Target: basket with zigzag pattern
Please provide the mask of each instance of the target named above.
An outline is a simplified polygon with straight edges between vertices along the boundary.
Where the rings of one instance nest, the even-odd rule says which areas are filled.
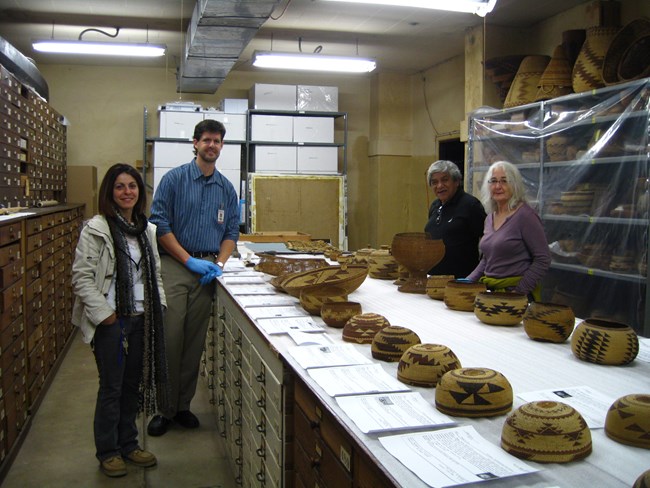
[[[522,320],[524,314],[528,305],[528,301],[527,296],[521,293],[509,292],[489,292],[488,291],[478,293],[474,301],[474,312],[477,318],[482,322],[489,325],[512,326],[519,324]]]
[[[575,329],[571,338],[571,350],[578,359],[588,362],[606,365],[624,365],[630,363],[636,358],[639,348],[638,338],[634,330],[626,324],[607,320],[590,318],[580,323]]]

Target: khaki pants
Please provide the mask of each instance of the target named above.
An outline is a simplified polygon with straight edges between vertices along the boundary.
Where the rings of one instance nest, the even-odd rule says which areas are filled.
[[[161,270],[167,305],[165,321],[166,349],[169,373],[170,389],[170,411],[160,413],[170,419],[179,411],[190,410],[190,403],[196,392],[200,363],[210,318],[215,287],[215,281],[203,287],[199,282],[199,277],[169,255],[162,255],[161,260]]]

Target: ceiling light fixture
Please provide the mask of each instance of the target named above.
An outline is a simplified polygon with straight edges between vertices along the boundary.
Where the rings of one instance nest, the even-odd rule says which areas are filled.
[[[289,53],[270,51],[271,52],[256,51],[253,56],[253,65],[257,67],[278,69],[299,70],[356,73],[368,73],[373,71],[376,67],[376,61],[366,58],[323,55],[316,53]]]
[[[484,17],[493,10],[497,0],[404,0],[400,1],[396,0],[328,0],[333,1],[359,3],[383,5],[388,5],[406,7],[412,7],[443,10],[451,11],[472,13]]]
[[[110,34],[102,30],[91,28],[84,30],[79,36],[78,40],[60,41],[52,39],[34,41],[32,45],[35,50],[40,52],[72,54],[107,55],[120,56],[143,57],[159,57],[164,55],[166,50],[166,46],[146,43],[136,43],[94,42],[82,40],[82,35],[89,31],[94,31],[115,38],[119,33],[120,28],[117,26],[115,34]]]

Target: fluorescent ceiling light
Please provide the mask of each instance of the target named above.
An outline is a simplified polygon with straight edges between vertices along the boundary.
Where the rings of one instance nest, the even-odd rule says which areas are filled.
[[[401,0],[328,0],[333,1],[359,3],[383,5],[388,5],[406,7],[412,7],[434,9],[461,12],[473,13],[482,17],[491,12],[495,5],[497,0]]]
[[[337,72],[366,73],[373,71],[376,67],[376,62],[371,59],[355,57],[332,56],[319,54],[303,53],[264,52],[256,51],[253,57],[253,65],[257,67],[280,69]]]
[[[106,55],[128,56],[139,57],[158,57],[165,55],[166,46],[162,45],[155,45],[147,43],[123,43],[101,42],[92,42],[80,40],[73,41],[40,40],[33,42],[33,47],[36,51],[54,53],[83,54]]]

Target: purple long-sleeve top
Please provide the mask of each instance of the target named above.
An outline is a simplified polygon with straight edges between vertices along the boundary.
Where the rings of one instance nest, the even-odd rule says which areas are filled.
[[[523,204],[515,213],[508,217],[501,227],[495,232],[493,222],[493,213],[489,214],[485,220],[484,233],[479,245],[482,257],[477,267],[468,277],[471,281],[477,281],[483,275],[495,278],[503,278],[513,276],[523,276],[515,291],[526,294],[530,293],[545,274],[550,265],[551,259],[546,238],[541,220],[535,211],[527,204]]]

